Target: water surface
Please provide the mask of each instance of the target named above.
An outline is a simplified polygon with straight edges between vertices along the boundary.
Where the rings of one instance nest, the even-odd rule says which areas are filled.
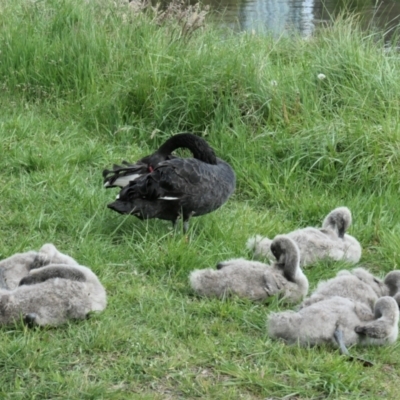
[[[267,31],[277,35],[295,30],[299,32],[306,37],[312,34],[316,27],[325,21],[330,21],[334,17],[345,10],[361,14],[365,25],[371,24],[387,30],[393,30],[400,22],[400,2],[396,0],[382,0],[378,1],[364,0],[249,0],[203,0],[203,4],[209,4],[213,13],[221,16],[221,23],[240,31],[246,30]]]

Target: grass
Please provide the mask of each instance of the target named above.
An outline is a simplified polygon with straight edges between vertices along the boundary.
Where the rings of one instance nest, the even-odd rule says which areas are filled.
[[[397,51],[383,51],[382,33],[360,31],[355,17],[337,21],[308,40],[295,37],[270,37],[226,32],[209,25],[182,36],[182,26],[172,19],[157,25],[155,14],[136,14],[117,2],[82,2],[75,0],[3,1],[0,6],[0,172],[0,258],[50,242],[97,272],[108,293],[108,309],[84,322],[74,322],[56,329],[27,330],[21,323],[0,329],[1,353],[0,397],[6,399],[235,399],[398,398],[400,344],[384,348],[352,348],[352,353],[375,362],[371,369],[348,361],[331,348],[304,349],[269,340],[265,325],[267,312],[284,309],[275,298],[262,305],[238,299],[208,300],[195,297],[188,286],[188,274],[193,269],[214,266],[219,260],[247,255],[245,241],[256,233],[272,236],[303,226],[320,224],[324,216],[336,206],[347,205],[353,212],[354,223],[350,232],[363,243],[363,261],[379,276],[399,267],[399,219],[400,59]],[[232,164],[237,174],[237,190],[227,204],[215,213],[192,220],[188,236],[172,233],[168,222],[119,216],[104,207],[117,193],[102,189],[101,170],[123,159],[134,160],[151,152],[169,136],[185,129],[202,133],[220,156]],[[312,289],[319,280],[330,278],[346,264],[322,262],[306,270]]]

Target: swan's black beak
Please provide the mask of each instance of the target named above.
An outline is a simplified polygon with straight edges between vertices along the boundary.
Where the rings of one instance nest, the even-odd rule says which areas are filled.
[[[134,207],[130,202],[126,202],[118,200],[108,204],[107,207],[121,214],[129,214],[133,213],[134,209]]]

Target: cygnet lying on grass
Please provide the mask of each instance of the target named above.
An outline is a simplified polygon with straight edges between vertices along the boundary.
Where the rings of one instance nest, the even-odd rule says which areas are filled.
[[[298,247],[293,240],[288,237],[283,235],[279,235],[272,241],[271,248],[273,253],[277,261],[270,266],[256,261],[251,261],[243,259],[234,259],[222,262],[217,265],[217,270],[210,269],[198,270],[193,271],[190,275],[190,283],[195,292],[202,296],[213,297],[223,297],[229,294],[233,294],[253,300],[261,300],[273,295],[278,294],[288,302],[292,303],[299,302],[307,294],[308,288],[308,281],[301,269],[299,263],[300,259]]]
[[[70,319],[85,319],[90,311],[102,311],[106,306],[106,292],[95,274],[88,268],[80,265],[70,257],[60,253],[52,244],[46,244],[36,255],[30,254],[26,257],[18,258],[17,270],[25,275],[20,280],[19,286],[11,290],[0,289],[0,325],[10,324],[22,318],[27,323],[31,325],[59,325]],[[51,264],[44,266],[40,266],[50,261],[63,262],[63,264]],[[12,269],[12,265],[8,263],[6,272],[9,276]]]
[[[359,302],[364,304],[372,310],[378,298],[380,297],[389,295],[388,287],[379,279],[374,276],[368,271],[360,266],[350,271],[346,270],[339,271],[335,278],[320,282],[310,297],[304,300],[300,307],[306,307],[314,303],[336,296],[338,296]]]
[[[17,253],[1,261],[0,262],[0,288],[11,289],[18,287],[20,280],[29,274],[31,270],[35,269],[42,266],[50,264],[58,264],[79,265],[74,259],[69,256],[59,252],[52,244],[45,244],[40,250],[39,252],[34,251],[30,251],[22,253]]]
[[[327,258],[335,260],[343,260],[353,264],[357,263],[360,260],[362,251],[360,243],[353,237],[345,233],[351,224],[352,219],[350,210],[346,207],[340,207],[331,211],[326,217],[323,222],[322,228],[307,227],[293,231],[286,235],[295,241],[299,248],[301,256],[301,266],[306,266],[312,264],[318,260]],[[266,257],[271,259],[272,255],[270,249],[271,241],[269,238],[258,235],[247,240],[247,248],[253,251],[256,257]]]
[[[348,354],[346,346],[357,344],[364,344],[381,345],[393,343],[397,339],[398,333],[399,309],[395,300],[388,296],[382,297],[376,301],[373,314],[364,304],[346,298],[335,296],[303,308],[297,312],[289,311],[270,314],[268,320],[268,333],[271,338],[279,338],[289,343],[298,343],[303,346],[326,344],[332,344],[340,347],[342,353]]]

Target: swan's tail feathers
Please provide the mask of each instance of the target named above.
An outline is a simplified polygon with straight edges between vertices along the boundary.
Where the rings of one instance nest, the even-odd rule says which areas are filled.
[[[111,170],[107,169],[103,170],[103,182],[105,188],[118,187],[122,188],[126,186],[131,182],[135,180],[139,177],[149,172],[148,167],[144,164],[131,164],[125,161],[122,162],[123,165],[113,165]]]

